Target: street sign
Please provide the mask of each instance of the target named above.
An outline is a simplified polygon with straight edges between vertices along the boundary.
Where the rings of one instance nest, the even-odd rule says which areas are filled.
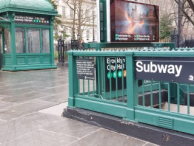
[[[125,89],[126,89],[126,80],[127,76],[126,65],[126,58],[124,57],[122,58],[119,57],[115,58],[105,58],[105,74],[106,88],[106,92],[109,92],[110,90],[110,82],[109,82],[111,78],[112,91],[115,91],[116,89],[120,90]],[[142,86],[142,80],[139,80],[138,82],[138,86]],[[116,77],[117,79],[117,83],[118,83],[116,86]],[[108,70],[112,69],[111,70],[111,71]],[[115,87],[117,86],[117,88]]]
[[[135,67],[136,73],[135,75],[136,79],[152,80],[157,81],[161,81],[165,82],[165,81],[169,82],[186,83],[193,84],[194,82],[194,67],[193,69],[194,63],[194,58],[190,57],[191,58],[184,58],[178,57],[174,58],[170,57],[159,57],[155,58],[145,57],[139,57],[135,58]]]
[[[17,15],[16,17],[15,15],[15,21],[16,23],[31,24],[46,25],[50,25],[50,21],[49,18],[43,17],[28,16]]]
[[[89,80],[93,80],[95,79],[94,72],[94,60],[92,59],[77,59],[76,62],[77,74],[77,78],[80,79]]]
[[[118,85],[117,83],[118,90],[121,90],[124,84],[124,89],[126,89],[126,58],[122,57],[124,58],[117,57],[119,58],[105,58],[105,70],[106,86],[106,91],[109,92],[110,90],[110,84],[109,80],[111,79],[112,89],[112,91],[115,91],[116,89],[116,79],[117,77]],[[123,79],[124,83],[122,81]],[[109,71],[110,70],[112,71]]]

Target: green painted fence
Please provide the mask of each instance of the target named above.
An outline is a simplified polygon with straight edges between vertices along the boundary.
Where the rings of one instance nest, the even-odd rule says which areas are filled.
[[[89,44],[87,50],[68,51],[69,59],[69,91],[68,106],[71,107],[86,109],[123,118],[130,121],[144,123],[187,133],[194,134],[194,107],[190,106],[190,102],[194,92],[194,85],[190,84],[183,84],[160,81],[141,81],[143,82],[142,86],[138,86],[138,81],[135,77],[134,62],[134,57],[194,57],[194,49],[189,49],[185,50],[181,49],[163,49],[163,47],[157,48],[139,48],[134,49],[128,48],[124,44],[118,45],[112,44]],[[81,80],[77,78],[76,61],[79,58],[92,58],[96,61],[95,80]],[[117,69],[115,70],[116,74],[115,80],[107,80],[106,68],[105,58],[126,58],[126,77],[124,77],[124,71],[122,68],[122,77],[117,76]],[[118,80],[122,80],[122,84],[118,85]],[[126,89],[125,86],[123,80],[126,80]],[[108,90],[107,92],[107,86],[109,83]],[[115,49],[106,49],[108,48],[113,48]]]

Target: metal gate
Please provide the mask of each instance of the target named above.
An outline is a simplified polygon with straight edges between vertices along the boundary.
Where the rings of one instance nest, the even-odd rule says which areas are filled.
[[[65,47],[64,40],[60,39],[58,41],[58,63],[62,65],[63,66],[65,62]]]

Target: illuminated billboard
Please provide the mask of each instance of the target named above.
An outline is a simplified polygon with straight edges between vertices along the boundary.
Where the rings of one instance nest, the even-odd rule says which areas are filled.
[[[110,13],[111,17],[111,42],[159,42],[159,8],[158,6],[145,4],[123,0],[111,0],[110,3],[111,3],[110,7],[111,11]]]

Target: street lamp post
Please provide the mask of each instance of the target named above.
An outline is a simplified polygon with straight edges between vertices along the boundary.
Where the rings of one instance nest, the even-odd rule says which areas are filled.
[[[93,43],[95,40],[95,34],[94,21],[94,9],[93,11]]]
[[[77,39],[79,42],[80,38],[80,34],[77,34]]]
[[[94,9],[92,13],[93,17],[92,15],[93,19],[93,43],[95,40],[95,24],[94,26],[95,21],[95,18]],[[91,1],[95,2],[97,0],[91,0]]]
[[[178,0],[178,47],[180,47],[181,43],[181,0]]]

